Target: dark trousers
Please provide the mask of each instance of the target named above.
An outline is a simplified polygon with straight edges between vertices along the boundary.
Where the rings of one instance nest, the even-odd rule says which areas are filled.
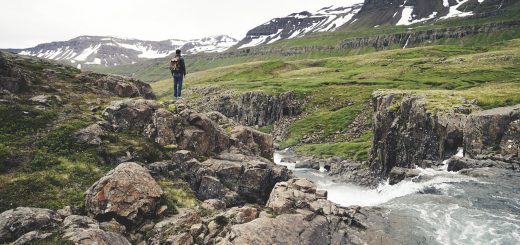
[[[179,73],[172,73],[173,77],[174,85],[174,97],[181,97],[182,86],[183,82],[183,74]]]

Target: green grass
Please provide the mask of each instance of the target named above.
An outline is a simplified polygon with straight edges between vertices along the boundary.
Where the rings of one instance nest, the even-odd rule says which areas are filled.
[[[300,146],[296,148],[297,151],[307,155],[317,156],[322,157],[327,157],[338,156],[345,159],[355,159],[353,160],[363,161],[368,159],[368,153],[370,149],[372,142],[372,134],[368,132],[363,136],[357,139],[347,142],[332,143],[316,144],[311,144]]]
[[[328,142],[332,134],[344,132],[359,113],[368,113],[363,111],[373,92],[382,89],[412,93],[421,93],[428,94],[427,108],[434,111],[460,106],[463,97],[469,100],[476,99],[478,105],[484,109],[520,103],[520,39],[501,41],[490,45],[472,46],[442,45],[393,50],[342,57],[298,60],[283,60],[259,61],[211,69],[191,74],[186,83],[187,88],[213,86],[232,91],[238,94],[246,91],[257,90],[270,94],[292,91],[301,99],[305,99],[307,103],[302,116],[289,126],[287,139],[281,143],[281,147],[300,146],[308,135],[318,135],[318,142],[327,142],[327,144],[319,144],[305,150],[322,155],[335,154],[346,156],[346,152],[350,152],[349,147],[366,146],[362,144],[350,144],[340,137],[332,142]],[[161,100],[171,97],[171,83],[168,79],[151,84],[154,90]],[[355,154],[349,153],[348,156],[362,158],[364,154]],[[195,94],[191,99],[195,100],[199,97]],[[326,147],[331,149],[328,153]]]

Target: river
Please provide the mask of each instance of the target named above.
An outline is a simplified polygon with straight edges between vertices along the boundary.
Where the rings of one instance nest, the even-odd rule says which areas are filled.
[[[520,244],[520,191],[519,187],[520,173],[511,171],[501,171],[498,177],[471,177],[455,172],[447,172],[447,163],[437,169],[430,168],[420,169],[421,175],[411,180],[406,180],[394,185],[383,183],[375,189],[370,189],[352,184],[333,182],[324,170],[302,169],[294,169],[294,163],[282,163],[281,159],[288,155],[295,156],[286,150],[275,152],[274,159],[276,164],[285,165],[298,177],[305,178],[315,183],[319,189],[328,190],[328,200],[345,207],[352,206],[378,206],[388,209],[388,217],[398,217],[413,230],[413,236],[409,239],[410,244]]]

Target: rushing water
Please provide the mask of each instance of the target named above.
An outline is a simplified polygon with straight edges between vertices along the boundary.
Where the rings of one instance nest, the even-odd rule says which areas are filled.
[[[387,208],[391,217],[398,217],[411,227],[407,228],[414,231],[414,235],[411,239],[410,244],[520,244],[520,193],[519,186],[520,174],[516,172],[508,172],[493,178],[475,178],[463,175],[456,172],[447,172],[447,162],[441,167],[437,169],[428,168],[424,169],[419,168],[421,175],[411,180],[406,180],[394,185],[384,183],[374,190],[346,183],[336,183],[330,180],[326,172],[309,169],[294,169],[295,163],[282,163],[281,159],[291,152],[285,151],[279,151],[274,154],[275,163],[287,166],[296,176],[306,178],[314,182],[319,189],[327,190],[329,200],[342,206],[377,206]]]

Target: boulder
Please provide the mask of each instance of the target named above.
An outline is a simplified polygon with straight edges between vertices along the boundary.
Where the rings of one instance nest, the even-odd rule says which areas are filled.
[[[104,136],[105,138],[108,134],[102,124],[103,123],[95,123],[83,129],[81,129],[75,133],[76,140],[81,144],[94,145],[100,145]]]
[[[281,182],[276,184],[271,193],[268,201],[265,207],[271,208],[275,212],[280,213],[291,212],[297,209],[301,209],[310,208],[312,202],[322,199],[322,197],[316,195],[316,186],[311,182],[306,179],[294,178],[296,179],[291,179],[286,182]]]
[[[77,79],[78,82],[83,83],[87,83],[91,85],[91,89],[97,90],[94,92],[109,95],[114,95],[122,97],[136,97],[140,96],[146,99],[155,99],[156,97],[150,85],[141,81],[132,78],[120,76],[110,75],[105,75],[88,72],[83,72]]]
[[[191,241],[192,237],[190,233],[184,234],[184,230],[188,232],[193,225],[201,224],[202,220],[199,214],[193,210],[189,209],[180,209],[178,214],[163,220],[155,225],[150,234],[147,243],[153,245],[164,244],[164,241],[169,240],[172,242],[171,244],[180,244],[173,241],[182,242]],[[179,243],[184,244],[186,243]]]
[[[13,62],[13,56],[9,54],[4,52],[0,52],[0,90],[4,89],[12,93],[16,93],[24,91],[28,89],[31,85],[34,78],[24,69],[20,67]]]
[[[464,130],[464,148],[465,156],[473,158],[478,157],[478,155],[486,155],[490,154],[495,155],[509,156],[516,160],[520,159],[520,105],[498,108],[477,112],[469,115]]]
[[[273,139],[272,135],[261,132],[247,127],[241,126],[236,126],[231,133],[231,138],[240,144],[238,147],[244,149],[248,152],[268,159],[272,159],[274,150],[273,145]]]
[[[231,145],[231,140],[224,130],[206,116],[202,114],[193,112],[188,110],[181,112],[181,118],[185,118],[184,127],[178,141],[178,148],[191,151],[198,155],[215,155],[229,149]]]
[[[47,209],[23,207],[19,207],[15,209],[8,210],[0,214],[0,242],[4,243],[13,241],[25,234],[32,231],[39,230],[56,228],[61,221],[61,218],[54,211]]]
[[[180,130],[181,123],[180,118],[169,111],[162,109],[158,109],[153,115],[151,124],[149,124],[145,130],[145,136],[152,139],[157,143],[164,146],[168,145],[172,145],[177,143],[176,136]]]
[[[150,123],[155,112],[158,107],[157,103],[151,100],[137,99],[124,99],[126,100],[115,101],[110,104],[110,106],[105,109],[102,114],[104,119],[108,121],[112,128],[117,131],[122,130],[126,130],[130,129],[137,130],[142,130],[144,126]]]
[[[415,169],[410,169],[398,167],[393,167],[389,175],[389,184],[392,185],[396,184],[403,180],[408,179],[410,179],[418,176],[422,173],[419,170]]]
[[[117,221],[127,225],[134,225],[139,223],[147,216],[154,214],[162,192],[161,188],[151,176],[148,171],[136,163],[128,162],[130,163],[122,163],[99,180],[90,187],[86,194],[86,209],[91,216],[101,220],[110,220],[114,217]]]

